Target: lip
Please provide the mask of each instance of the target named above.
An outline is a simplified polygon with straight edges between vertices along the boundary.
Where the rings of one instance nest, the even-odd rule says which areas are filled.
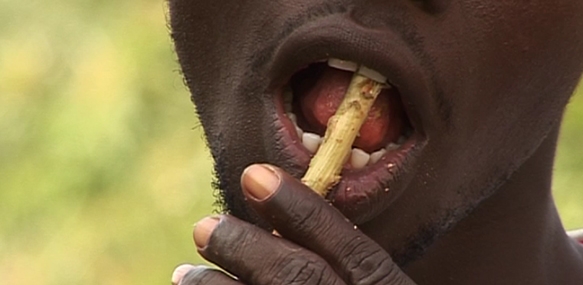
[[[342,179],[326,197],[334,206],[355,223],[360,224],[370,220],[390,206],[403,192],[415,174],[417,162],[428,140],[424,132],[421,114],[432,109],[432,101],[427,99],[430,95],[429,82],[412,51],[396,32],[366,29],[343,15],[333,15],[306,23],[295,30],[284,40],[277,50],[271,65],[269,91],[274,97],[276,109],[274,121],[277,129],[279,148],[294,167],[303,171],[291,172],[298,178],[306,172],[310,159],[310,154],[301,144],[294,133],[288,130],[296,130],[284,113],[282,99],[283,88],[288,82],[293,74],[312,63],[329,58],[338,58],[357,62],[375,70],[386,76],[391,84],[399,89],[404,108],[414,131],[405,143],[397,150],[390,153],[374,164],[358,170],[343,170]]]

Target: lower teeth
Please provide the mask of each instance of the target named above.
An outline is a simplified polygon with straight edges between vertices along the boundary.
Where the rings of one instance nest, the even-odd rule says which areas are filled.
[[[322,139],[319,135],[311,133],[304,132],[302,138],[302,142],[304,146],[307,149],[313,154],[317,151],[322,141]]]
[[[375,152],[371,154],[369,164],[373,164],[377,162],[386,154],[387,150],[386,149],[382,149],[380,150]]]
[[[356,169],[362,168],[368,164],[370,159],[371,155],[362,150],[357,148],[353,148],[351,154],[350,162],[352,167]]]
[[[385,148],[376,151],[372,153],[368,153],[358,148],[353,148],[350,156],[347,161],[353,169],[361,169],[368,165],[371,165],[376,163],[388,152],[396,150],[406,141],[406,136],[401,136],[398,141],[398,144],[393,142],[389,143]],[[299,140],[306,149],[312,154],[316,153],[323,139],[320,135],[314,133],[306,132],[297,125],[297,118],[295,114],[288,112],[287,116],[294,126]]]

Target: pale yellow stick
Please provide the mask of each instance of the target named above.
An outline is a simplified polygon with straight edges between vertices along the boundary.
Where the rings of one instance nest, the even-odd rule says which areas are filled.
[[[324,197],[332,187],[340,181],[340,175],[342,168],[351,152],[352,145],[357,136],[362,125],[366,119],[371,108],[376,98],[382,90],[384,83],[380,83],[361,75],[356,71],[348,88],[345,96],[334,116],[329,119],[326,132],[323,141],[315,155],[312,159],[308,169],[302,180],[303,183],[320,195]],[[272,234],[279,237],[282,237],[275,229]]]
[[[315,155],[312,159],[305,175],[302,179],[303,183],[322,196],[326,195],[330,189],[340,181],[340,174],[345,163],[351,154],[352,145],[357,136],[362,125],[366,119],[371,108],[377,96],[380,94],[383,84],[363,76],[355,72],[345,96],[334,116],[329,119],[326,132],[323,141]]]

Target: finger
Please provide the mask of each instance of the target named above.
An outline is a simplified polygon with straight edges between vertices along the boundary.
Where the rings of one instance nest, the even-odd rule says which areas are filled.
[[[197,268],[193,265],[189,264],[184,264],[177,266],[173,271],[171,280],[173,285],[178,285],[183,278],[189,271],[194,269]]]
[[[241,285],[243,284],[228,276],[224,273],[220,271],[204,266],[194,266],[189,264],[185,264],[177,267],[174,271],[172,278],[172,284],[175,285],[218,285]]]
[[[260,215],[267,221],[284,237],[316,253],[325,259],[348,284],[409,284],[413,283],[398,267],[392,260],[387,252],[376,243],[361,232],[335,208],[303,184],[280,169],[266,165],[253,165],[246,169],[242,177],[242,186],[249,202]]]
[[[284,284],[329,285],[340,285],[345,284],[324,260],[310,252],[284,239],[276,237],[264,230],[231,216],[220,216],[218,220],[214,218],[207,218],[197,223],[194,233],[194,238],[200,254],[205,258],[231,273],[247,284],[260,285]]]

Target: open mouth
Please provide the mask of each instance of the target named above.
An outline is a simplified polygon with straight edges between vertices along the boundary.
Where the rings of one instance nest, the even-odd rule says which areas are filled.
[[[278,47],[270,67],[270,93],[274,94],[277,153],[272,154],[275,161],[299,179],[303,176],[312,158],[318,149],[326,130],[328,120],[335,112],[344,97],[355,71],[377,82],[385,82],[386,86],[376,100],[352,147],[351,154],[343,166],[340,182],[330,190],[325,198],[354,223],[362,224],[372,219],[391,206],[405,190],[416,175],[422,154],[428,143],[424,130],[432,127],[432,121],[427,119],[435,109],[430,77],[416,55],[399,34],[389,31],[381,35],[376,31],[365,29],[351,21],[336,15],[305,23],[288,36]],[[362,70],[363,65],[372,69]]]
[[[283,103],[286,116],[293,124],[293,128],[288,130],[298,143],[301,142],[302,146],[311,154],[316,153],[322,141],[328,121],[336,112],[346,92],[355,71],[357,71],[358,64],[354,62],[331,58],[323,62],[314,63],[294,74],[288,84],[284,87],[283,96]],[[369,69],[364,69],[360,71],[365,76],[379,82],[384,82],[385,86],[375,102],[352,147],[352,151],[344,166],[344,170],[358,170],[377,163],[385,156],[389,156],[400,148],[412,134],[413,130],[403,109],[398,90],[387,82],[386,78],[376,71]]]
[[[380,208],[374,200],[393,200],[396,196],[391,189],[400,183],[399,179],[406,166],[413,158],[416,151],[424,140],[422,135],[412,126],[398,88],[390,83],[384,75],[372,69],[358,69],[359,63],[333,58],[312,63],[293,74],[289,80],[281,89],[276,98],[279,119],[283,125],[284,143],[288,145],[284,148],[292,153],[303,169],[307,169],[309,161],[317,151],[325,134],[328,120],[334,115],[344,96],[355,72],[379,82],[384,82],[385,86],[373,105],[352,146],[352,151],[345,163],[341,174],[342,179],[330,192],[326,198],[356,223],[366,221],[374,215],[369,206]]]

